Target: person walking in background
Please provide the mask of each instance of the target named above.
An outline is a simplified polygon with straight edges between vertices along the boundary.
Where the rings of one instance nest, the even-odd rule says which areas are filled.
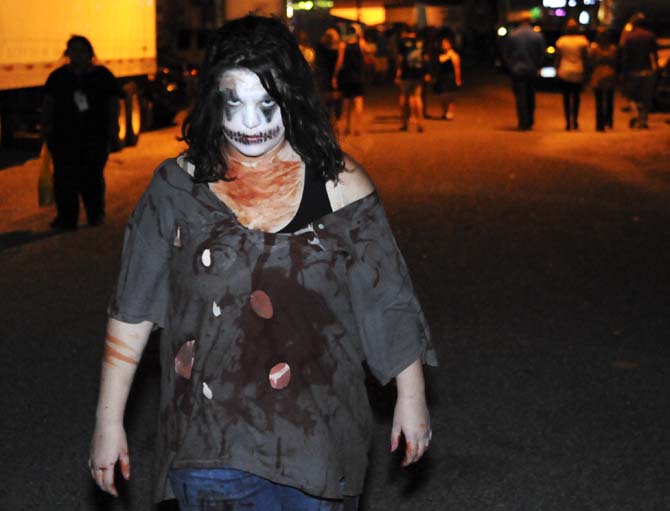
[[[355,23],[348,26],[343,41],[339,44],[338,57],[335,68],[333,82],[333,88],[341,92],[343,100],[343,112],[345,116],[345,135],[353,133],[354,137],[360,135],[362,127],[365,89],[364,83],[365,63],[364,55],[367,51],[366,45],[360,25]]]
[[[402,112],[402,120],[401,131],[407,131],[412,119],[416,125],[419,133],[423,133],[423,120],[424,116],[423,95],[422,96],[424,81],[428,80],[427,73],[426,56],[423,50],[423,41],[417,37],[415,31],[406,31],[401,39],[395,81],[400,88],[400,104]]]
[[[522,131],[532,130],[534,123],[535,101],[535,92],[537,76],[541,66],[546,47],[545,40],[541,33],[534,31],[531,25],[531,19],[529,15],[522,18],[519,26],[510,33],[502,47],[502,57],[510,72],[515,100],[518,123],[517,128]]]
[[[336,135],[339,135],[339,124],[342,113],[342,97],[340,92],[333,87],[333,79],[335,75],[335,69],[338,58],[339,48],[341,41],[339,31],[331,27],[326,30],[320,40],[316,47],[315,68],[315,75],[318,87],[320,91],[327,110],[329,119]]]
[[[435,93],[439,95],[442,112],[441,117],[447,120],[453,120],[455,116],[455,99],[456,93],[462,85],[461,64],[461,60],[460,56],[453,47],[452,40],[448,37],[442,37],[440,42],[441,52],[438,56],[433,75]]]
[[[629,18],[620,34],[618,45],[619,51],[617,65],[617,71],[621,72],[621,51],[627,37],[633,30],[638,20],[645,17],[644,13],[640,12],[636,12]],[[621,112],[631,112],[635,107],[635,103],[628,95],[627,87],[621,87],[621,94],[627,100],[621,108]]]
[[[566,22],[565,33],[556,42],[556,59],[557,75],[561,82],[566,130],[575,130],[579,128],[578,120],[581,92],[586,75],[589,41],[584,35],[579,33],[579,26],[576,20],[570,19]]]
[[[84,36],[74,35],[67,42],[65,54],[69,62],[51,73],[46,81],[42,118],[42,131],[48,148],[52,155],[54,168],[54,197],[58,214],[51,223],[51,228],[71,230],[78,227],[79,199],[81,195],[89,226],[101,225],[105,218],[105,192],[104,169],[109,154],[112,137],[118,129],[117,116],[119,98],[123,96],[122,89],[113,74],[104,66],[94,64],[94,51],[90,42]]]
[[[423,314],[375,187],[362,167],[342,151],[329,126],[311,72],[290,30],[277,19],[250,15],[227,23],[213,34],[199,75],[198,94],[182,129],[186,152],[159,165],[127,225],[118,281],[110,303],[98,404],[88,463],[91,476],[102,490],[117,496],[116,467],[127,481],[132,473],[123,421],[129,390],[152,329],[160,326],[161,392],[156,450],[155,501],[177,498],[181,511],[226,510],[355,511],[364,484],[372,429],[372,416],[366,390],[363,362],[383,385],[394,379],[398,393],[389,443],[394,452],[405,439],[403,467],[418,461],[429,447],[432,435],[424,388],[423,363],[437,364]]]
[[[622,71],[624,79],[624,85],[627,95],[635,103],[635,110],[629,123],[631,128],[648,129],[648,114],[652,105],[655,74],[658,68],[658,48],[656,38],[648,28],[646,16],[638,16],[634,22],[633,28],[626,36],[621,47],[621,53]]]
[[[300,50],[303,56],[312,69],[313,69],[315,65],[316,53],[309,40],[308,34],[303,31],[299,31],[297,35]]]
[[[597,28],[595,39],[589,49],[589,66],[591,70],[590,85],[594,92],[596,117],[596,131],[603,131],[607,128],[613,129],[614,93],[616,82],[616,72],[617,46],[612,42],[609,30],[603,26]]]

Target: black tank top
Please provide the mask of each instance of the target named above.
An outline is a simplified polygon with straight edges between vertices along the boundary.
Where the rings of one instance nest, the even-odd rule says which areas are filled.
[[[305,174],[305,179],[301,201],[298,209],[293,219],[284,227],[277,232],[281,233],[292,233],[297,231],[306,226],[311,222],[328,214],[333,212],[326,189],[325,181],[306,169]]]
[[[364,66],[363,54],[359,42],[354,43],[347,43],[346,45],[343,63],[339,75],[338,79],[341,83],[348,84],[357,84],[363,82]]]

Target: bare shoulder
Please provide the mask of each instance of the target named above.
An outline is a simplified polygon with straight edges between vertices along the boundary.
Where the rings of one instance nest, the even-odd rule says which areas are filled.
[[[344,169],[338,176],[338,182],[328,181],[326,187],[333,211],[339,209],[367,196],[375,190],[374,184],[361,164],[348,154],[344,154]]]
[[[338,209],[367,196],[375,190],[374,184],[361,164],[349,155],[344,154],[344,170],[339,174],[337,183],[332,183],[332,190],[336,200],[332,200],[333,198],[329,190],[329,195],[331,198],[331,203],[335,203],[336,209]]]

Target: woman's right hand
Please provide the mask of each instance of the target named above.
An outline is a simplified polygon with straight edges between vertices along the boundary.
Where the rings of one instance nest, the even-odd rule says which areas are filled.
[[[122,424],[101,424],[97,423],[90,446],[89,466],[91,475],[100,489],[114,496],[119,496],[114,482],[115,466],[118,460],[121,473],[125,480],[130,480],[130,462],[126,434]]]

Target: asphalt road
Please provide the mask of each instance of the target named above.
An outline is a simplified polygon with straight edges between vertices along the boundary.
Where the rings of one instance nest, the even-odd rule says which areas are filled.
[[[670,408],[668,368],[670,361],[670,228],[670,128],[663,113],[652,115],[650,131],[629,131],[625,115],[617,111],[614,132],[595,133],[591,97],[584,95],[580,133],[564,133],[559,95],[539,94],[537,130],[527,133],[514,132],[513,106],[507,85],[498,75],[466,76],[466,86],[459,99],[456,121],[427,121],[425,134],[399,133],[396,100],[390,88],[373,92],[368,103],[366,134],[344,139],[344,147],[364,163],[378,185],[430,323],[442,366],[428,371],[434,437],[429,454],[416,466],[400,470],[398,458],[387,452],[394,389],[369,385],[377,425],[362,510],[543,511],[591,510],[642,511],[670,510]],[[144,134],[138,146],[112,155],[107,168],[109,222],[104,226],[55,235],[46,229],[54,211],[36,207],[37,160],[0,171],[0,343],[3,365],[0,394],[0,510],[148,510],[158,373],[155,339],[149,346],[130,399],[127,421],[133,467],[131,483],[123,485],[121,499],[115,500],[96,492],[86,470],[88,443],[92,428],[107,300],[116,274],[124,223],[156,164],[180,151],[175,128]]]

